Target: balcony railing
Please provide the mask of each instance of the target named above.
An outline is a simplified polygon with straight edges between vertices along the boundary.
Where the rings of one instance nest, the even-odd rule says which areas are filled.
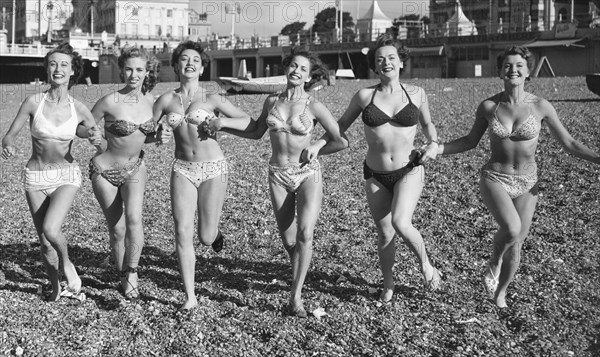
[[[17,57],[21,56],[26,57],[43,57],[51,50],[57,46],[40,45],[28,44],[17,44],[13,45],[9,44],[5,46],[0,46],[0,56],[10,56]],[[88,59],[97,60],[100,52],[99,49],[93,48],[74,48],[81,56]]]

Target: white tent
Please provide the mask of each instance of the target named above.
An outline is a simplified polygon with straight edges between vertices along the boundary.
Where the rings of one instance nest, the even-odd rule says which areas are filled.
[[[463,11],[459,0],[457,0],[457,7],[455,12],[451,18],[446,22],[445,27],[448,33],[447,32],[446,36],[469,36],[478,34],[477,29],[474,23],[469,20],[466,16]]]
[[[360,34],[360,41],[373,41],[377,39],[378,35],[385,33],[387,28],[392,27],[392,20],[383,13],[378,4],[377,0],[373,0],[371,6],[361,18],[357,20],[356,32]]]

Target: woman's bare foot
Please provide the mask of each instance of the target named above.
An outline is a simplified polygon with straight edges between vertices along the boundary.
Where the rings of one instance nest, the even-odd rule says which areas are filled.
[[[195,308],[198,304],[196,297],[194,296],[195,297],[190,297],[181,305],[179,309],[182,310],[190,310]]]
[[[428,267],[424,268],[423,271],[424,287],[428,290],[434,291],[439,289],[441,284],[441,279],[442,275],[440,271],[431,265]]]
[[[392,300],[394,293],[394,288],[384,288],[380,295],[379,300],[385,303],[391,302],[390,301]]]
[[[308,314],[303,305],[303,303],[300,299],[300,301],[290,301],[288,307],[290,316],[294,316],[300,318],[307,318]]]
[[[502,308],[506,308],[508,307],[505,299],[505,293],[497,293],[494,299],[494,301],[497,307]]]

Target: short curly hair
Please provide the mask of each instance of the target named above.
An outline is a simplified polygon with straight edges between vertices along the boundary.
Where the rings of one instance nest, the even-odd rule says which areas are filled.
[[[210,58],[200,43],[189,40],[180,43],[175,49],[172,54],[171,61],[171,65],[173,68],[178,79],[179,79],[179,74],[176,68],[176,66],[183,51],[189,49],[194,50],[200,54],[201,62],[203,67],[207,67],[210,63]]]
[[[502,68],[504,62],[507,57],[511,55],[518,55],[525,59],[528,68],[530,72],[533,72],[535,68],[535,62],[536,62],[534,54],[526,47],[522,46],[513,45],[508,47],[501,53],[497,57],[497,69],[499,73]]]
[[[328,78],[329,74],[328,69],[317,56],[304,47],[300,46],[292,48],[291,52],[287,56],[283,58],[282,63],[283,67],[288,68],[294,58],[300,56],[305,58],[309,60],[310,64],[309,76],[311,78],[309,82],[304,85],[304,90],[310,90],[311,87],[322,80]]]
[[[132,47],[126,47],[121,50],[121,54],[118,58],[118,65],[121,71],[120,78],[123,83],[125,80],[123,70],[126,61],[130,58],[140,58],[146,61],[146,69],[148,73],[144,80],[141,90],[143,94],[151,91],[159,81],[160,63],[155,57],[142,48]]]
[[[377,73],[377,63],[375,58],[375,54],[378,49],[382,47],[389,46],[393,46],[397,51],[400,60],[404,63],[410,58],[410,52],[407,47],[404,46],[400,40],[395,38],[391,34],[386,33],[379,36],[376,40],[375,46],[369,50],[367,54],[367,58],[370,69]],[[405,68],[400,68],[398,73],[402,74]]]
[[[64,42],[59,45],[48,52],[46,54],[44,58],[43,65],[46,71],[48,71],[49,65],[49,60],[50,56],[56,53],[60,53],[71,56],[71,63],[74,74],[69,78],[68,88],[70,89],[73,85],[77,84],[83,73],[83,58],[78,52],[74,51],[72,46],[68,42]]]

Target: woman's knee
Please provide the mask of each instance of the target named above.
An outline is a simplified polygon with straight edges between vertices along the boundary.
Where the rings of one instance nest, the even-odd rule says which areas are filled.
[[[216,226],[209,225],[211,226],[204,225],[203,227],[199,227],[198,230],[198,237],[201,243],[205,245],[209,245],[213,243],[216,238],[218,234],[218,230]]]
[[[312,243],[314,235],[314,230],[313,228],[305,227],[298,227],[297,236],[297,240],[298,242],[307,243]]]
[[[384,229],[377,228],[377,241],[379,246],[387,246],[394,239],[395,231],[394,229],[390,227],[390,229],[382,230]]]
[[[181,245],[188,243],[186,244],[193,244],[193,226],[192,224],[188,224],[176,223],[175,226],[175,236],[176,244]]]
[[[392,218],[392,224],[394,228],[394,229],[398,234],[399,236],[403,237],[407,237],[414,228],[412,224],[412,222],[402,219],[396,219]]]
[[[508,243],[514,244],[519,242],[522,240],[521,227],[521,223],[516,221],[509,223],[502,227],[505,233],[506,238]]]
[[[126,222],[128,230],[141,230],[142,228],[142,219],[141,215],[128,215],[126,218]]]
[[[119,224],[119,223],[111,227],[109,227],[109,231],[112,239],[116,241],[123,241],[126,233],[126,228],[124,224]]]
[[[58,240],[61,233],[61,225],[56,223],[57,222],[46,222],[43,224],[42,231],[44,236],[47,241],[54,242]]]

